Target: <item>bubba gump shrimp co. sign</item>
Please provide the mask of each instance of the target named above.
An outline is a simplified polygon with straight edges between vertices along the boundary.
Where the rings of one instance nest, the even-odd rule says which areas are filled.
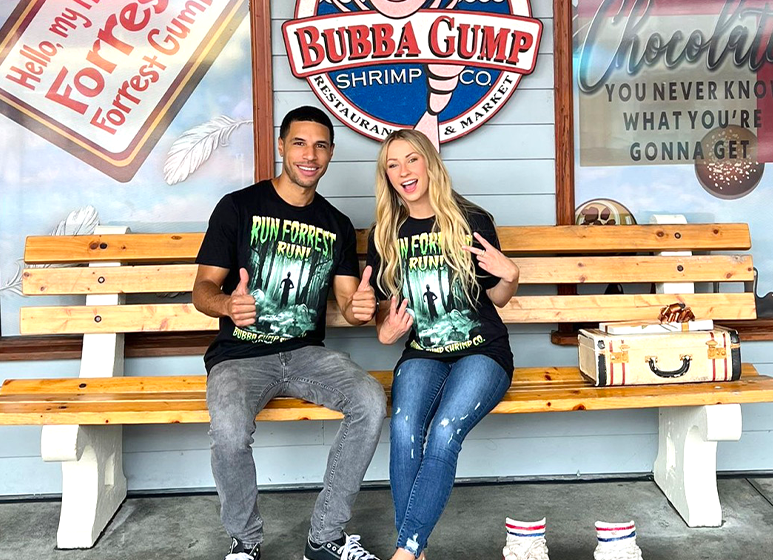
[[[284,22],[283,33],[292,73],[298,78],[305,79],[320,101],[343,123],[360,134],[380,141],[395,128],[415,128],[425,133],[436,146],[457,139],[478,128],[496,114],[513,95],[522,77],[534,71],[543,24],[533,17],[529,0],[297,0],[294,19]]]

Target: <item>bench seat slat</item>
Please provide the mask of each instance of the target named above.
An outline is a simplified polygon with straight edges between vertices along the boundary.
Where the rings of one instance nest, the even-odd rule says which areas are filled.
[[[754,277],[751,255],[706,255],[685,257],[662,256],[584,257],[524,257],[511,259],[520,267],[520,284],[640,283],[659,282],[717,282],[752,281]],[[50,295],[188,292],[192,290],[197,268],[194,264],[183,265],[70,268],[30,268],[23,271],[23,294],[28,295]]]
[[[159,393],[199,393],[206,390],[206,377],[202,375],[190,376],[112,377],[38,379],[13,379],[5,380],[0,388],[0,396],[15,395],[35,400],[40,394],[90,394],[119,393],[127,395],[142,393],[148,394]],[[579,381],[577,367],[535,367],[531,368],[517,368],[514,373],[513,386],[518,385],[575,383]],[[390,386],[392,378],[392,370],[381,370],[369,372],[384,386]]]
[[[519,254],[550,253],[611,253],[630,252],[633,247],[638,251],[747,250],[752,247],[748,225],[741,223],[719,224],[635,225],[614,227],[592,226],[505,226],[497,229],[503,250]],[[203,233],[175,233],[171,234],[148,234],[65,236],[31,236],[27,238],[24,261],[30,264],[101,262],[193,262],[203,238]],[[367,230],[357,230],[357,248],[360,255],[367,253]],[[155,255],[152,260],[147,255]]]
[[[0,387],[0,398],[14,397],[20,402],[34,402],[42,395],[79,395],[120,394],[129,396],[139,394],[174,393],[181,394],[190,393],[197,394],[206,390],[206,376],[202,375],[188,376],[114,377],[34,379],[6,379]],[[515,368],[511,388],[520,388],[536,386],[547,387],[587,386],[589,382],[579,372],[578,367],[521,367]],[[391,386],[393,373],[390,369],[368,372],[386,388]],[[757,375],[756,369],[750,364],[743,364],[742,373],[744,379]]]
[[[105,383],[98,379],[34,380],[8,380],[0,390],[0,424],[106,424],[197,423],[208,422],[204,375],[187,377],[111,378]],[[773,400],[773,378],[759,375],[751,364],[744,364],[741,380],[733,382],[596,388],[582,376],[577,368],[519,368],[515,370],[513,383],[501,403],[494,409],[493,413],[516,413],[585,410],[602,410],[719,404],[764,402]],[[341,418],[340,414],[294,398],[278,398],[272,400],[257,419],[266,421]],[[388,392],[391,385],[391,372],[373,372]]]
[[[656,319],[661,308],[676,301],[682,301],[688,304],[698,318],[710,317],[716,320],[754,319],[756,315],[754,293],[660,294],[549,296],[515,296],[504,308],[497,310],[505,323],[548,323],[598,321],[620,321]],[[27,307],[21,309],[20,331],[23,335],[152,332],[211,331],[217,330],[218,320],[201,314],[190,304],[159,304],[153,305]],[[335,302],[330,301],[327,310],[327,325],[331,327],[346,327],[350,326],[342,317]]]

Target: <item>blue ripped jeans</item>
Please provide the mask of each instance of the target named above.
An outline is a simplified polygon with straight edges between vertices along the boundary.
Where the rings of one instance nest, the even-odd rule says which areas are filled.
[[[397,548],[403,548],[418,557],[426,546],[428,538],[444,510],[454,483],[458,456],[464,439],[470,431],[502,398],[510,385],[510,378],[499,364],[487,356],[473,355],[451,362],[429,359],[410,359],[402,363],[395,373],[392,389],[392,408],[390,446],[390,482],[396,513],[395,520],[398,533]]]

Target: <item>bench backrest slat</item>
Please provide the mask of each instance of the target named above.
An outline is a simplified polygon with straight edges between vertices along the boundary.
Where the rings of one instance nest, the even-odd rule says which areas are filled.
[[[521,254],[534,253],[553,253],[576,254],[638,252],[724,250],[747,250],[752,247],[748,224],[698,224],[654,225],[613,226],[517,226],[510,228],[497,228],[503,251]]]
[[[516,257],[512,259],[520,267],[520,284],[570,284],[668,282],[713,282],[752,281],[754,276],[751,256],[746,255],[705,255],[685,257],[625,256],[593,257]],[[197,267],[192,264],[112,267],[37,268],[25,269],[23,276],[23,294],[28,295],[50,295],[188,292],[192,290]]]
[[[509,254],[534,254],[555,253],[574,254],[706,250],[748,250],[751,246],[748,224],[703,224],[604,226],[505,226],[497,229],[503,251]],[[59,236],[32,236],[27,238],[24,261],[29,264],[105,262],[193,262],[203,238],[203,233],[176,233],[170,234],[94,235],[65,237]],[[367,230],[358,230],[358,253],[365,256],[367,249]]]
[[[167,293],[190,292],[193,287],[197,268],[195,264],[106,267],[36,268],[24,269],[22,280],[22,290],[24,295],[129,294],[152,293]]]
[[[24,259],[27,264],[63,264],[97,262],[122,262],[126,263],[143,262],[182,262],[194,260],[203,239],[204,233],[169,234],[86,235],[82,236],[29,236],[26,241]]]
[[[620,321],[656,319],[659,309],[675,301],[688,301],[696,317],[710,317],[717,320],[738,320],[755,318],[754,293],[730,293],[712,294],[642,294],[555,296],[516,296],[499,312],[505,323],[549,323],[599,321]],[[210,331],[217,329],[217,320],[200,314],[191,304],[162,304],[154,305],[27,307],[21,309],[20,329],[22,334],[67,334],[153,332]],[[331,327],[346,327],[350,325],[342,318],[335,302],[328,302],[327,325]]]
[[[754,278],[752,258],[749,254],[703,254],[708,251],[746,250],[751,246],[748,224],[680,224],[674,225],[588,226],[518,226],[497,228],[502,247],[521,268],[521,283],[540,287],[523,290],[499,312],[506,323],[545,323],[656,320],[661,308],[678,300],[690,306],[697,317],[719,320],[753,319],[756,315],[754,294],[745,288]],[[88,264],[92,266],[26,268],[23,274],[23,292],[28,295],[125,294],[180,293],[191,292],[197,266],[192,264],[202,240],[203,233],[174,234],[138,234],[62,237],[30,237],[27,241],[25,257],[29,264]],[[208,331],[217,330],[217,320],[202,315],[189,303],[135,304],[130,300],[126,305],[31,307],[21,308],[21,334],[67,334]],[[347,326],[334,301],[328,301],[327,326]],[[557,284],[598,284],[597,288],[581,286],[578,295],[555,295]],[[720,293],[705,293],[707,283],[746,283],[741,289],[736,287]],[[606,284],[624,284],[624,295],[606,294]],[[671,293],[651,294],[651,284],[669,284]],[[357,232],[361,261],[368,232]],[[102,262],[121,262],[124,266],[97,266]],[[692,293],[693,282],[701,286]],[[686,284],[681,294],[679,283]]]

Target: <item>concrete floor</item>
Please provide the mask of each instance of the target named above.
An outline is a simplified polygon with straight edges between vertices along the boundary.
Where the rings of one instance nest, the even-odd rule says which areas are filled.
[[[592,560],[595,546],[594,520],[635,521],[644,560],[767,560],[773,557],[773,478],[729,478],[719,480],[720,499],[723,505],[724,523],[720,528],[690,530],[651,481],[547,483],[522,483],[456,486],[446,510],[430,541],[429,560],[483,559],[500,560],[505,537],[504,518],[508,515],[527,522],[548,516],[547,539],[551,560]],[[217,496],[195,495],[128,499],[92,550],[60,551],[54,548],[59,511],[59,502],[36,502],[0,503],[0,560],[153,560],[157,559],[222,560],[229,541],[219,523]],[[301,560],[309,516],[316,492],[263,492],[260,505],[267,524],[263,560]],[[391,501],[388,489],[362,490],[348,531],[361,534],[364,545],[383,559],[389,559],[395,536]]]

